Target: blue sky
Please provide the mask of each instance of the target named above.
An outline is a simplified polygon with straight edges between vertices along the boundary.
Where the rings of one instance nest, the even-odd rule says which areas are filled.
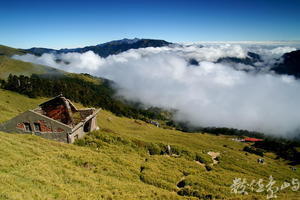
[[[10,0],[0,2],[0,44],[21,48],[29,48],[33,46],[55,48],[88,46],[123,38],[151,38],[162,39],[173,42],[220,41],[237,41],[300,40],[300,0],[213,0],[205,1],[179,0],[165,1],[127,0],[93,1],[89,0],[81,1],[58,1],[54,0],[50,1],[33,0],[21,1]]]

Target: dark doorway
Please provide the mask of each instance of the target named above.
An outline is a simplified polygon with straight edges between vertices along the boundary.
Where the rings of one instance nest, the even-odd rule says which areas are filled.
[[[26,122],[24,122],[25,130],[25,131],[29,132],[33,131],[32,130],[30,123]]]
[[[83,129],[84,129],[84,132],[89,132],[91,128],[91,120],[90,120],[86,122]]]
[[[40,123],[34,123],[34,125],[35,131],[40,132],[41,132],[41,128]]]

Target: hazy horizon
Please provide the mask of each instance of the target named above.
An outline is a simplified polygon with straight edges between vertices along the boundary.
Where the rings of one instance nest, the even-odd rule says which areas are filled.
[[[196,41],[170,41],[166,39],[162,38],[137,38],[140,39],[146,39],[163,40],[176,44],[190,45],[197,44],[245,44],[249,44],[268,45],[295,45],[300,44],[300,40],[275,40],[263,41],[255,40],[257,41],[246,40],[226,41],[217,40],[207,41],[200,41],[202,40]],[[63,46],[58,47],[38,46],[33,46],[25,48],[17,46],[11,46],[4,44],[1,43],[0,45],[3,45],[8,46],[14,48],[24,49],[35,48],[46,48],[53,49],[57,50],[66,48],[69,49],[78,48],[82,48],[88,46],[93,46],[113,41],[121,40],[126,39],[134,39],[137,37],[133,38],[127,38],[123,38],[110,40],[110,41],[99,42],[94,44],[87,44],[83,46],[71,46],[67,47]]]

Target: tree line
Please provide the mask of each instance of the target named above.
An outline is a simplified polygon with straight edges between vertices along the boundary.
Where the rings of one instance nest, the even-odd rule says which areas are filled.
[[[81,103],[85,106],[101,107],[102,108],[110,111],[119,116],[125,116],[131,118],[146,120],[147,119],[153,119],[164,120],[165,118],[161,113],[161,109],[155,108],[144,109],[140,104],[133,102],[125,101],[122,97],[118,97],[116,91],[113,87],[113,82],[106,79],[101,79],[101,83],[97,84],[93,82],[84,80],[82,78],[65,75],[40,75],[34,74],[29,77],[29,76],[20,75],[20,76],[10,74],[6,80],[1,80],[0,83],[2,89],[4,89],[20,93],[26,95],[31,98],[42,97],[53,97],[62,94],[67,98],[75,102]],[[91,75],[83,74],[83,76],[89,76]]]
[[[252,143],[251,147],[246,147],[242,150],[262,156],[264,152],[272,152],[276,154],[280,158],[291,161],[290,164],[295,165],[300,164],[300,139],[298,138],[284,139],[286,138],[273,137],[269,135],[265,135],[264,133],[254,131],[242,130],[233,128],[221,127],[205,127],[197,126],[199,127],[192,126],[187,122],[178,122],[171,120],[166,123],[166,124],[184,132],[198,133],[200,132],[204,133],[208,133],[216,135],[232,135],[242,137],[246,136],[249,137],[261,138],[264,141]]]

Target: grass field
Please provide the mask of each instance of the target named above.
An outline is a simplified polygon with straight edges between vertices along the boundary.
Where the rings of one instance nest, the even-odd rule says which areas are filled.
[[[18,75],[22,75],[29,76],[33,74],[64,74],[69,76],[73,78],[77,78],[82,79],[88,82],[93,82],[91,83],[99,84],[101,83],[101,79],[82,74],[70,73],[47,66],[35,64],[33,63],[25,62],[11,58],[11,56],[16,55],[21,55],[26,53],[25,51],[5,46],[1,45],[0,46],[0,79],[5,79],[10,75],[8,74]]]
[[[18,75],[22,75],[29,76],[33,74],[62,74],[66,72],[54,68],[42,65],[39,65],[31,63],[13,59],[9,57],[0,55],[0,79],[5,79],[10,75],[8,74]]]
[[[1,45],[0,46],[0,79],[6,79],[9,75],[9,74],[29,76],[34,73],[36,74],[55,73],[64,73],[61,71],[47,66],[39,65],[27,62],[25,62],[11,58],[11,56],[15,55],[19,55],[26,54],[26,51],[9,47]]]
[[[277,159],[272,153],[265,156],[265,164],[258,164],[256,159],[260,157],[253,154],[246,154],[242,149],[246,144],[233,141],[227,136],[217,136],[199,133],[185,133],[174,130],[158,128],[145,122],[116,116],[107,111],[101,111],[98,117],[98,124],[102,130],[90,133],[83,139],[79,140],[75,144],[65,144],[44,139],[37,136],[29,135],[0,133],[0,199],[199,199],[266,199],[267,192],[258,193],[249,191],[248,195],[238,195],[231,193],[230,187],[235,177],[246,178],[249,182],[253,179],[257,180],[261,178],[265,180],[264,184],[268,184],[268,179],[271,174],[276,182],[275,186],[279,186],[285,181],[289,182],[293,178],[300,178],[300,170],[292,171],[284,160]],[[34,108],[46,99],[33,99],[8,91],[0,90],[0,122],[6,121],[19,113],[31,108]],[[300,192],[293,192],[290,187],[276,193],[279,199],[300,199]],[[220,153],[217,164],[212,165],[213,161],[207,152],[215,152]],[[160,154],[165,151],[167,145],[171,146],[172,155]]]
[[[26,53],[26,51],[19,49],[14,48],[2,45],[0,45],[0,55],[10,56],[17,55],[21,55]]]

